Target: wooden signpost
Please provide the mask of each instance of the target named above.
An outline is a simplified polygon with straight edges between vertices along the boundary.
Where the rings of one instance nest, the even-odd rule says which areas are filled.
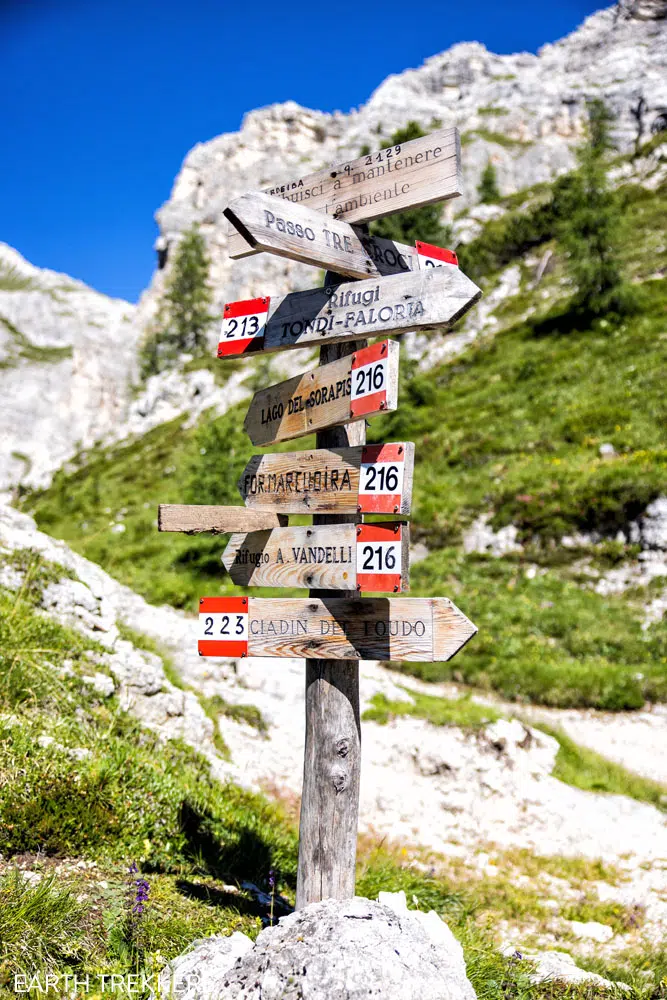
[[[249,407],[244,426],[254,446],[261,446],[295,438],[341,424],[370,417],[382,412],[389,412],[396,409],[398,400],[399,346],[396,341],[383,341],[372,346],[360,349],[349,355],[256,393]]]
[[[253,248],[259,250],[268,250],[278,255],[333,270],[337,273],[351,277],[364,278],[411,271],[412,247],[386,240],[378,240],[359,232],[350,224],[321,214],[302,205],[294,205],[273,196],[260,193],[251,193],[236,199],[225,211],[225,215]]]
[[[320,367],[255,393],[244,426],[254,446],[269,445],[316,432],[315,450],[255,455],[247,465],[238,484],[244,507],[160,505],[159,530],[223,532],[231,536],[222,558],[233,582],[241,586],[309,587],[311,596],[301,598],[207,597],[200,599],[198,645],[200,655],[235,659],[249,656],[306,657],[306,730],[296,906],[329,897],[346,898],[354,894],[360,763],[359,658],[427,663],[448,660],[476,633],[476,627],[448,598],[399,598],[409,585],[409,528],[405,522],[362,523],[365,514],[410,514],[415,446],[409,442],[366,445],[365,421],[398,406],[399,343],[388,339],[368,346],[365,338],[417,329],[447,328],[468,310],[482,293],[458,268],[454,252],[419,241],[412,247],[370,236],[360,222],[456,196],[461,191],[459,138],[456,129],[445,130],[235,199],[224,213],[232,224],[227,245],[232,258],[266,251],[330,269],[324,287],[277,297],[265,295],[224,305],[218,358],[320,345]],[[312,514],[312,526],[289,526],[287,514]],[[393,595],[369,598],[364,593]]]
[[[268,352],[377,336],[390,331],[396,334],[415,329],[448,327],[461,317],[480,297],[481,290],[454,265],[444,263],[439,267],[353,282],[345,282],[336,286],[293,293],[277,298],[265,297],[225,304],[217,357],[237,356],[256,351]]]
[[[338,598],[264,599],[247,597],[205,598],[200,601],[198,642],[201,654],[227,658],[250,656],[315,657],[333,659],[357,658],[417,662],[446,661],[456,654],[476,632],[476,628],[448,598],[410,598],[342,599]]]
[[[331,270],[337,274],[360,279],[408,272],[458,262],[452,251],[418,241],[414,247],[379,237],[370,236],[361,229],[338,219],[325,217],[320,213],[304,206],[291,204],[274,196],[261,193],[251,193],[242,196],[230,204],[224,214],[255,250],[267,250],[278,255]]]
[[[321,590],[337,590],[354,589],[360,592],[400,592],[408,589],[409,559],[409,530],[407,524],[384,523],[380,524],[339,524],[322,526],[281,528],[233,535],[221,558],[234,583],[240,586],[305,587]]]
[[[366,222],[410,208],[415,208],[461,195],[460,143],[458,129],[446,128],[422,137],[359,157],[299,178],[281,180],[263,192],[349,222]],[[251,246],[240,232],[230,229],[228,236],[228,254],[234,259],[259,252]]]
[[[366,445],[349,448],[318,449],[293,453],[277,453],[254,456],[245,468],[238,485],[246,506],[258,511],[278,510],[284,513],[348,513],[409,514],[411,509],[414,456],[414,445],[410,442],[379,445]]]
[[[225,534],[240,531],[258,531],[275,528],[287,525],[288,521],[287,517],[267,510],[250,510],[246,507],[230,507],[195,505],[173,505],[161,504],[158,508],[158,531],[179,532],[194,534],[202,532],[221,533]]]

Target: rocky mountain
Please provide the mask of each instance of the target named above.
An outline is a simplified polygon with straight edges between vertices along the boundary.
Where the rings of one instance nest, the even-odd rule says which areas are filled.
[[[489,158],[496,167],[501,192],[508,194],[553,177],[573,165],[573,148],[582,135],[586,99],[602,96],[617,116],[615,139],[623,153],[667,123],[667,6],[663,0],[628,0],[593,15],[568,37],[533,54],[495,55],[478,43],[465,42],[383,82],[365,105],[347,114],[326,114],[287,103],[249,112],[240,130],[197,145],[186,157],[168,202],[159,210],[158,268],[138,307],[106,297],[65,276],[33,267],[8,246],[0,245],[0,273],[14,276],[0,287],[0,492],[17,483],[39,487],[83,446],[144,431],[185,411],[195,416],[209,405],[222,409],[243,396],[242,373],[221,391],[210,372],[170,373],[152,379],[138,397],[132,390],[138,343],[154,308],[170,262],[170,252],[184,230],[198,222],[208,242],[217,305],[234,298],[308,287],[316,280],[313,268],[266,254],[232,262],[227,255],[227,226],[221,212],[233,197],[250,189],[271,186],[334,162],[356,156],[365,143],[373,149],[411,119],[428,128],[456,125],[462,133],[464,196],[444,206],[464,240],[475,230],[476,222],[502,210],[495,206],[477,206],[476,187]],[[499,300],[517,291],[518,270],[509,268],[492,294],[464,321],[456,338],[429,338],[427,363],[458,349],[495,320],[492,313]],[[282,369],[298,371],[301,359],[293,352]]]
[[[0,455],[0,491],[20,481],[37,487],[47,483],[53,471],[70,458],[78,446],[89,447],[94,441],[109,434],[126,413],[129,399],[130,383],[135,372],[139,329],[134,323],[135,307],[124,301],[109,298],[63,274],[36,268],[5,244],[0,244]]]
[[[476,193],[482,170],[489,160],[495,165],[501,192],[506,195],[554,177],[574,165],[573,148],[582,137],[587,99],[602,97],[616,116],[615,140],[620,152],[630,152],[637,141],[650,139],[651,131],[667,126],[667,6],[663,0],[642,3],[635,0],[595,13],[567,38],[543,47],[537,54],[495,55],[477,42],[464,42],[428,59],[422,66],[385,79],[364,106],[347,114],[325,114],[290,102],[250,112],[239,130],[198,145],[187,155],[167,203],[156,213],[161,232],[156,245],[163,265],[181,232],[197,222],[206,236],[213,262],[213,275],[218,302],[267,291],[278,294],[313,283],[313,269],[264,254],[233,262],[227,256],[227,225],[221,213],[232,198],[248,190],[273,187],[324,166],[358,156],[364,144],[373,149],[412,119],[429,128],[457,126],[461,133],[464,194],[444,208],[449,217],[464,217],[478,201]],[[158,270],[141,310],[151,310],[163,273]]]

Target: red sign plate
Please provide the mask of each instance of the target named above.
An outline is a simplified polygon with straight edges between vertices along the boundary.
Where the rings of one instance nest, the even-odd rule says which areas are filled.
[[[352,378],[350,412],[351,417],[356,418],[368,413],[374,413],[385,408],[387,400],[388,368],[388,341],[384,341],[356,351],[352,358],[351,373]]]
[[[248,597],[217,597],[215,598],[201,598],[199,608],[198,650],[200,655],[210,656],[243,657],[248,656]]]
[[[405,449],[402,444],[384,444],[363,446],[361,461],[358,504],[361,512],[389,514],[398,512],[401,508],[404,475]]]
[[[401,589],[402,525],[385,526],[370,524],[359,526],[357,530],[357,589],[361,591],[380,592],[397,592]]]
[[[419,241],[416,241],[417,257],[420,269],[442,266],[444,264],[450,264],[458,266],[458,259],[456,254],[452,251],[448,249],[442,248]]]
[[[223,357],[239,355],[261,349],[267,320],[270,302],[270,297],[262,297],[253,299],[227,303],[224,307],[218,352],[218,357]]]

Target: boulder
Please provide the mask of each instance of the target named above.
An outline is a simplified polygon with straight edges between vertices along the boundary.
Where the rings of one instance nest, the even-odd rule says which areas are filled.
[[[531,983],[557,982],[569,985],[575,985],[585,983],[591,983],[607,989],[612,988],[617,985],[623,988],[624,984],[616,984],[595,973],[580,969],[569,954],[557,950],[529,955],[524,955],[535,967],[535,971],[530,977]]]
[[[229,936],[215,935],[207,939],[195,941],[189,950],[179,956],[167,965],[158,978],[158,989],[160,997],[182,1000],[199,1000],[199,998],[213,998],[216,987],[236,961],[252,950],[253,946],[252,940],[240,932],[234,932]]]
[[[161,997],[168,998],[170,986],[179,1000],[355,1000],[475,1000],[475,991],[467,978],[462,948],[437,914],[407,910],[404,894],[383,893],[381,903],[358,897],[347,901],[328,900],[310,905],[281,919],[277,925],[263,930],[251,951],[243,941],[233,946],[230,939],[213,937],[178,959],[159,976]],[[241,951],[237,961],[230,961],[234,946]]]

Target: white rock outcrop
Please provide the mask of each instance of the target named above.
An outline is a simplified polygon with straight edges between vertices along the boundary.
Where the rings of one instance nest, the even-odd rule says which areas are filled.
[[[643,140],[650,138],[651,130],[667,123],[667,20],[660,16],[663,0],[626,1],[622,8],[612,7],[594,14],[562,41],[544,46],[537,54],[494,55],[478,42],[464,42],[428,59],[421,67],[390,76],[376,89],[367,104],[347,114],[327,114],[287,102],[247,113],[239,132],[225,134],[197,145],[186,157],[169,199],[157,214],[160,229],[159,246],[168,259],[183,230],[198,222],[210,248],[217,301],[269,292],[274,295],[312,284],[314,269],[265,254],[233,262],[227,256],[227,226],[222,214],[230,199],[248,190],[273,187],[331,163],[356,157],[365,143],[373,149],[409,120],[417,120],[426,128],[457,125],[464,137],[463,165],[464,197],[450,202],[445,214],[454,216],[475,206],[480,175],[490,158],[495,166],[501,191],[507,194],[550,179],[574,165],[573,149],[583,136],[587,99],[602,97],[616,115],[614,138],[620,150],[631,151],[637,138],[640,102]],[[142,313],[150,314],[165,272],[157,271],[152,288],[141,304]],[[461,234],[474,235],[463,219],[457,225]]]
[[[136,369],[138,334],[134,321],[136,307],[124,301],[109,298],[62,274],[34,267],[8,246],[0,243],[0,275],[9,271],[25,285],[10,291],[0,291],[0,492],[19,482],[36,487],[47,485],[53,472],[73,456],[79,447],[88,448],[93,442],[110,433],[125,415],[130,396],[130,384]]]
[[[306,997],[310,1000],[363,1000],[368,997],[384,1000],[475,1000],[476,993],[467,977],[462,948],[435,912],[425,914],[392,905],[391,894],[384,894],[385,900],[376,903],[360,897],[345,901],[327,900],[312,904],[279,920],[278,924],[262,931],[253,947],[224,938],[212,938],[198,944],[194,951],[181,957],[160,975],[161,997],[175,996],[181,1000],[280,1000],[287,997]],[[235,949],[245,951],[223,972]]]

